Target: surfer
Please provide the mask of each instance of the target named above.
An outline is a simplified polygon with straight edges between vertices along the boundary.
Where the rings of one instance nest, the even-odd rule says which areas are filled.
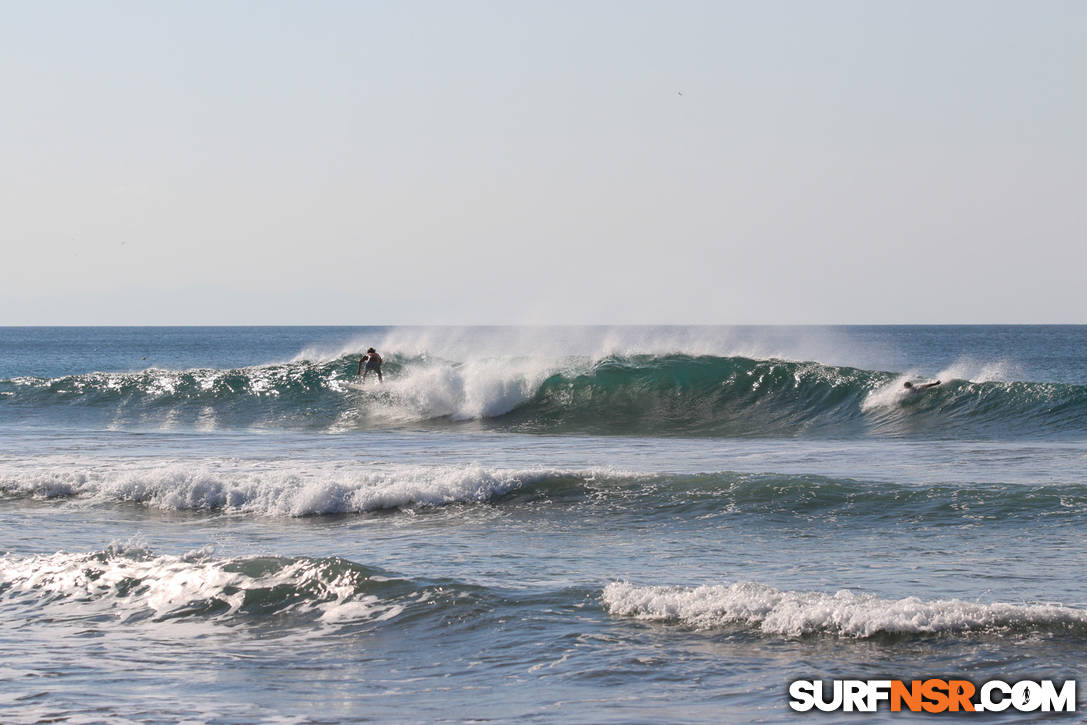
[[[906,388],[908,392],[915,393],[940,385],[942,381],[938,380],[930,383],[914,385],[911,381],[904,382],[904,388]]]
[[[381,371],[382,359],[372,346],[367,351],[366,355],[360,359],[356,375],[361,373],[363,377],[364,382],[367,375],[372,371],[376,372],[379,382],[383,382],[382,372]],[[365,372],[362,370],[365,362]]]

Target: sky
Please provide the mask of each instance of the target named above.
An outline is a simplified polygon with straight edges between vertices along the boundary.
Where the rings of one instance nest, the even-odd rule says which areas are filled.
[[[1087,2],[915,1],[854,2],[356,1],[0,2],[0,324],[744,324],[1087,323]]]

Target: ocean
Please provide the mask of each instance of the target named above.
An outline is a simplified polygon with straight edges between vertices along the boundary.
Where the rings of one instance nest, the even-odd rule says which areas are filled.
[[[291,723],[403,722],[668,723],[917,720],[911,713],[800,714],[789,708],[788,684],[798,679],[1078,680],[1081,693],[1087,669],[1087,593],[1081,557],[1087,543],[1087,326],[841,326],[833,327],[212,327],[0,328],[0,722]],[[371,345],[384,357],[384,382],[355,377],[359,356]],[[1042,715],[1007,711],[967,717],[974,722],[1009,722]],[[938,380],[940,386],[910,394],[902,383]]]

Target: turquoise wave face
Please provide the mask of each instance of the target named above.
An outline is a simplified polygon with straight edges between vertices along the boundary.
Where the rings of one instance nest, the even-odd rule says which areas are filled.
[[[879,436],[1012,436],[1087,432],[1087,386],[1047,383],[946,381],[937,387],[921,391],[906,390],[904,377],[893,373],[800,362],[709,357],[666,356],[605,360],[581,375],[554,375],[545,381],[531,401],[508,414],[504,422],[523,431],[559,431],[655,435],[770,436],[816,435],[830,437]]]
[[[914,393],[903,388],[904,377],[896,373],[791,361],[688,355],[611,357],[600,360],[578,359],[489,358],[463,362],[390,354],[384,367],[385,382],[356,377],[357,357],[343,357],[328,361],[300,361],[232,369],[148,370],[133,372],[100,372],[54,378],[15,378],[0,382],[0,414],[12,422],[125,427],[308,429],[342,431],[380,428],[465,426],[533,433],[574,433],[656,436],[972,437],[1009,438],[1087,433],[1087,386],[1054,383],[945,381],[936,388]]]

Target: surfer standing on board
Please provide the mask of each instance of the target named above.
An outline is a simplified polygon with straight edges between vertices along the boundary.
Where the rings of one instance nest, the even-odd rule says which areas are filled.
[[[940,380],[925,384],[921,384],[915,385],[909,381],[904,382],[903,386],[908,392],[915,393],[919,392],[923,390],[937,386],[941,384]]]
[[[367,351],[366,355],[360,359],[356,375],[361,373],[364,381],[367,375],[372,371],[376,372],[379,382],[383,382],[382,371],[381,373],[382,357],[376,352],[374,348],[370,347]],[[365,372],[362,371],[365,362]]]

